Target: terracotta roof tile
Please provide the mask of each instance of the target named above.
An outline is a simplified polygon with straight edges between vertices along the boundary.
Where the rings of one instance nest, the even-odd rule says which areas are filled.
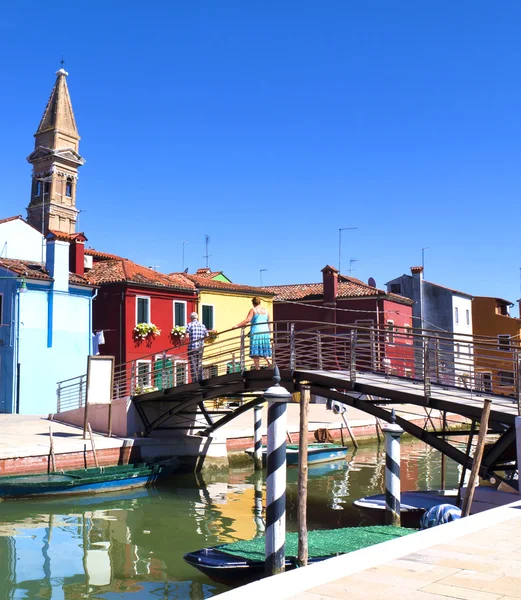
[[[259,295],[272,295],[272,292],[268,291],[266,287],[257,287],[231,283],[213,279],[209,279],[206,275],[199,275],[187,274],[183,276],[190,279],[194,283],[197,288],[217,290],[233,292],[240,292]]]
[[[0,224],[11,221],[18,220],[18,219],[23,221],[25,222],[21,215],[15,215],[17,216],[13,216],[2,219],[0,219]]]
[[[184,275],[179,273],[167,275],[137,264],[127,259],[118,258],[111,260],[103,260],[95,263],[92,268],[86,274],[86,278],[92,283],[98,285],[119,282],[125,282],[137,284],[149,285],[193,291],[195,290],[195,284]]]
[[[413,301],[400,295],[387,293],[383,290],[370,286],[357,279],[340,275],[338,286],[338,298],[351,298],[384,297],[405,304],[413,304]],[[276,294],[274,301],[315,300],[323,298],[323,283],[309,283],[307,284],[297,284],[265,287],[263,288]]]
[[[72,234],[67,234],[69,233],[53,230],[49,230],[49,231],[46,237],[51,238],[53,237],[59,240],[64,241],[73,241],[79,239],[82,241],[88,241],[83,232],[80,232]]]
[[[83,254],[87,255],[104,260],[127,260],[122,257],[117,255],[111,254],[96,250],[92,248],[86,248]]]
[[[42,263],[36,263],[29,261],[16,259],[0,258],[0,266],[26,278],[31,279],[37,279],[47,281],[52,281],[52,279]],[[69,273],[69,282],[74,284],[85,285],[92,287],[92,284],[88,281],[86,277],[81,276],[74,273]]]

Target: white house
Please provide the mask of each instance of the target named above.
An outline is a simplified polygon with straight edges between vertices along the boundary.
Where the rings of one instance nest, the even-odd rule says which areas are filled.
[[[423,267],[411,267],[411,275],[403,275],[386,283],[387,291],[400,294],[414,300],[413,311],[413,326],[419,333],[422,329],[425,334],[444,339],[436,341],[437,355],[437,374],[443,383],[467,387],[473,383],[473,352],[472,337],[473,333],[472,318],[472,295],[423,280]],[[417,353],[417,369],[421,363],[421,354]]]
[[[10,258],[44,263],[46,258],[45,254],[46,246],[44,237],[41,232],[30,225],[19,215],[0,220],[0,258]]]

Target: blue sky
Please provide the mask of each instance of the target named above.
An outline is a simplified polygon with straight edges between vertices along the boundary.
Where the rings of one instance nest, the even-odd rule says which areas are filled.
[[[210,268],[224,271],[234,282],[259,285],[261,268],[264,285],[318,281],[325,264],[338,266],[339,228],[359,227],[342,233],[342,272],[355,259],[353,275],[364,280],[374,276],[378,286],[420,264],[425,246],[426,279],[474,294],[495,295],[515,301],[520,297],[521,79],[521,3],[515,0],[498,3],[482,0],[419,2],[415,0],[250,1],[235,0],[124,2],[45,3],[19,0],[3,7],[0,23],[2,140],[0,166],[2,176],[1,215],[25,214],[30,188],[30,165],[25,162],[63,55],[80,135],[80,151],[87,161],[79,176],[80,228],[95,248],[123,255],[163,271],[181,270],[184,239],[185,264],[191,271],[205,265],[205,235],[210,235]]]

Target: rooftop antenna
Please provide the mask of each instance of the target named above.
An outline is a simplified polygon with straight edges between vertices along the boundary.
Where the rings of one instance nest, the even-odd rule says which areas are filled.
[[[186,270],[185,269],[185,244],[188,243],[188,240],[184,240],[182,243],[182,271]]]
[[[424,251],[428,249],[429,249],[429,247],[426,247],[422,248],[422,268],[424,271]]]
[[[338,270],[341,275],[341,260],[342,240],[342,231],[349,230],[355,230],[359,228],[357,227],[349,227],[345,228],[339,228],[339,251]]]
[[[359,259],[350,259],[349,264],[349,268],[348,272],[351,274],[352,271],[354,270],[352,266],[354,263],[359,262]]]
[[[206,234],[205,237],[205,243],[206,253],[204,257],[202,257],[206,259],[206,268],[209,268],[209,265],[208,260],[210,256],[208,252],[208,248],[210,240],[210,238],[208,234]]]

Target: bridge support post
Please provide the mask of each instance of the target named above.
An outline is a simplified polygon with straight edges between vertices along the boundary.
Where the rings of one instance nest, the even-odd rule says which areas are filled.
[[[401,495],[400,482],[400,439],[404,431],[395,421],[395,413],[393,408],[391,415],[391,422],[382,428],[385,435],[386,453],[386,469],[385,473],[386,493],[386,523],[395,526],[400,526],[401,519],[400,514],[400,499]]]
[[[291,371],[294,371],[296,367],[296,359],[295,336],[295,327],[294,323],[290,323],[290,362],[289,366]]]
[[[256,405],[254,408],[254,467],[255,471],[262,471],[262,434],[261,430],[262,424],[262,405]]]
[[[273,379],[275,383],[265,391],[264,396],[268,403],[267,462],[266,487],[266,524],[265,547],[265,569],[268,576],[284,572],[285,568],[286,503],[286,404],[292,401],[292,395],[284,388],[280,386],[280,374],[278,368],[275,364]]]
[[[516,437],[517,459],[517,490],[521,495],[521,483],[519,479],[519,475],[521,472],[521,417],[516,417]]]
[[[356,330],[352,329],[350,332],[350,379],[353,383],[356,379],[356,345],[357,339]]]
[[[423,367],[424,389],[424,394],[427,406],[430,404],[431,390],[430,365],[431,356],[430,345],[430,338],[424,338],[423,341],[424,346],[423,349]]]

